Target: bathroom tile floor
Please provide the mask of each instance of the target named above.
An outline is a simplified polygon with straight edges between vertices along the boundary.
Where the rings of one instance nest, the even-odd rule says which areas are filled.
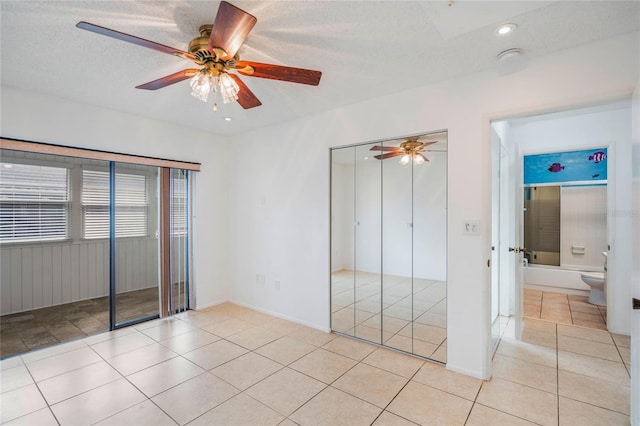
[[[524,289],[524,309],[523,316],[527,318],[541,319],[562,324],[567,324],[598,329],[602,330],[606,330],[606,306],[591,305],[588,301],[588,297],[584,296],[570,295],[552,292],[545,292],[537,290]]]
[[[525,318],[521,340],[514,340],[512,322],[505,319],[505,331],[496,353],[492,380],[484,381],[455,373],[437,364],[341,336],[322,332],[229,303],[198,311],[189,311],[171,318],[154,320],[1,360],[0,423],[15,424],[184,425],[419,425],[517,425],[619,425],[629,424],[629,339],[606,331]]]

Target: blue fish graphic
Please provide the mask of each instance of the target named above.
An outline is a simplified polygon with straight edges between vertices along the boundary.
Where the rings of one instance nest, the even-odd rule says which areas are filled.
[[[553,163],[547,170],[550,172],[556,173],[561,171],[561,170],[565,169],[565,166],[564,166],[559,163]]]

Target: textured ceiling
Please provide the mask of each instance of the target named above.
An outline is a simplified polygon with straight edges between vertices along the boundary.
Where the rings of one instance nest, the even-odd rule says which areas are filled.
[[[82,20],[185,50],[200,25],[213,22],[219,1],[2,1],[0,5],[1,84],[167,121],[220,134],[235,134],[461,75],[503,66],[495,58],[499,52],[512,47],[522,48],[525,54],[521,60],[586,43],[640,30],[640,1],[530,1],[454,1],[451,6],[445,1],[231,1],[235,5],[257,17],[257,23],[239,52],[241,59],[319,70],[324,74],[318,87],[247,77],[242,79],[264,105],[245,111],[237,104],[220,105],[218,112],[192,97],[187,81],[156,91],[137,90],[133,87],[192,66],[189,61],[75,28],[75,24]],[[519,28],[513,35],[498,37],[495,33],[497,24],[515,22]],[[224,117],[233,117],[231,122],[224,121]]]

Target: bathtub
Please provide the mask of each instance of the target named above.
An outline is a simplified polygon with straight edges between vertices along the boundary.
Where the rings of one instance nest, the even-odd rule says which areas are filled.
[[[581,273],[585,271],[564,268],[559,266],[539,265],[530,265],[523,267],[524,273],[524,284],[525,288],[536,290],[549,291],[575,295],[581,295],[588,296],[591,288],[581,280]]]

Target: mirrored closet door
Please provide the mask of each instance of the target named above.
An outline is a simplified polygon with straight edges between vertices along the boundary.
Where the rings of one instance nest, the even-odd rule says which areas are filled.
[[[447,132],[440,132],[411,137],[331,149],[331,326],[333,331],[441,362],[446,362],[446,326]]]

